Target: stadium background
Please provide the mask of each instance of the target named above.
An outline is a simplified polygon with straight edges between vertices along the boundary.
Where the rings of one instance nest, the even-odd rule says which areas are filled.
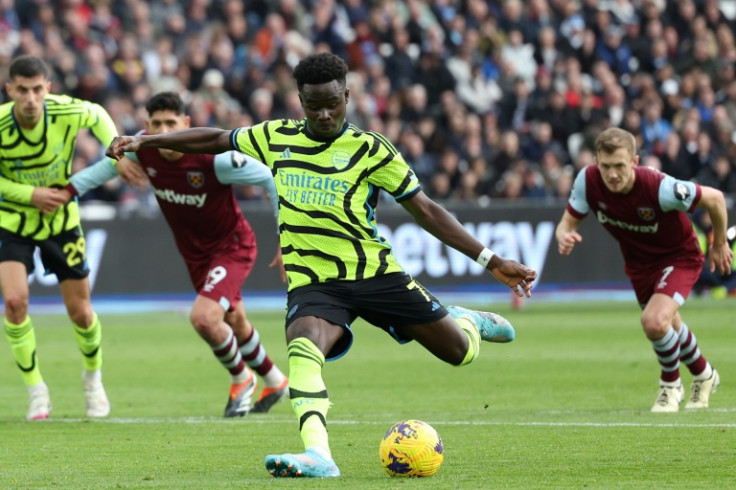
[[[484,242],[503,254],[540,269],[539,293],[618,291],[629,298],[616,246],[590,218],[583,229],[585,242],[572,261],[557,256],[553,233],[576,172],[592,161],[591,143],[598,131],[610,125],[622,126],[638,136],[643,164],[657,167],[676,177],[714,186],[726,192],[732,219],[736,187],[736,2],[713,0],[601,0],[333,1],[155,0],[151,1],[1,0],[0,5],[0,81],[7,81],[7,65],[14,55],[33,54],[45,58],[54,70],[53,91],[99,102],[110,112],[122,135],[141,130],[147,117],[143,105],[149,96],[162,90],[178,90],[188,103],[192,124],[231,128],[279,117],[303,117],[289,72],[299,58],[314,50],[330,50],[344,57],[351,67],[349,120],[360,127],[386,133],[421,178],[425,191],[457,214],[461,221],[482,234]],[[191,294],[189,282],[152,195],[130,189],[116,180],[86,196],[83,208],[95,298],[137,295],[161,299]],[[503,291],[468,260],[455,256],[417,230],[398,207],[384,199],[378,216],[407,269],[430,287],[492,296]],[[244,289],[253,294],[284,295],[275,273],[266,268],[274,248],[273,221],[260,194],[252,188],[237,188],[237,194],[258,235],[261,259]],[[89,134],[81,134],[73,166],[76,171],[101,157],[102,149]],[[31,279],[34,298],[57,297],[54,280],[37,273]]]
[[[139,129],[146,116],[141,103],[154,91],[173,88],[187,97],[195,123],[232,127],[296,110],[287,69],[303,52],[328,46],[351,60],[352,122],[386,132],[425,179],[426,190],[468,223],[504,242],[492,246],[542,252],[543,223],[557,221],[571,177],[590,160],[589,140],[604,124],[622,124],[640,137],[645,161],[733,192],[733,137],[736,84],[733,80],[734,0],[433,0],[429,1],[229,0],[0,0],[0,85],[13,55],[27,53],[42,55],[56,70],[55,90],[102,102],[126,134]],[[405,417],[426,420],[440,431],[447,451],[443,468],[431,482],[432,488],[556,488],[647,489],[734,488],[736,396],[728,383],[736,377],[734,302],[705,298],[688,301],[686,316],[724,381],[708,410],[663,415],[648,413],[659,369],[637,325],[639,313],[622,277],[614,242],[590,218],[584,223],[585,243],[565,262],[548,246],[539,287],[522,312],[512,312],[508,291],[491,279],[484,281],[473,275],[433,289],[448,303],[459,286],[480,288],[483,304],[502,299],[492,309],[512,319],[519,335],[515,343],[489,347],[468,369],[443,368],[420,345],[387,343],[385,334],[359,320],[350,356],[324,372],[331,396],[330,439],[344,478],[309,486],[340,489],[426,488],[428,482],[390,480],[378,463],[376,447],[388,427]],[[47,278],[33,275],[31,312],[54,405],[53,417],[40,425],[22,421],[27,396],[9,351],[0,356],[7,368],[0,370],[0,488],[254,488],[295,486],[274,483],[263,469],[264,453],[297,449],[292,408],[281,403],[264,419],[224,420],[220,415],[228,377],[187,323],[192,294],[169,233],[148,194],[139,195],[113,181],[84,204],[85,222],[95,285],[93,303],[104,322],[105,378],[114,416],[92,422],[84,416],[76,348],[56,287],[40,285]],[[261,261],[247,285],[246,307],[274,361],[288,366],[283,345],[283,312],[251,310],[284,302],[261,296],[260,283],[275,279],[267,268],[274,226],[259,196],[238,188],[242,206],[258,228]],[[407,266],[428,266],[413,255],[440,257],[431,263],[434,274],[443,266],[442,253],[413,235],[405,214],[387,201],[378,211],[392,238],[418,242],[399,245]],[[79,138],[77,168],[98,159],[101,149],[85,134]],[[666,112],[664,121],[642,125],[646,107],[660,99]],[[540,302],[548,293],[557,301],[565,284],[571,297],[583,299],[597,291],[604,301]],[[552,27],[553,49],[541,49],[542,25]],[[612,58],[603,43],[620,39],[628,45]],[[401,50],[402,31],[409,40],[406,57],[390,53]],[[521,95],[529,79],[536,83],[528,99]],[[549,135],[550,141],[537,146],[532,135]],[[178,311],[143,312],[164,306]],[[610,302],[627,294],[627,304]],[[60,314],[39,315],[45,307]]]

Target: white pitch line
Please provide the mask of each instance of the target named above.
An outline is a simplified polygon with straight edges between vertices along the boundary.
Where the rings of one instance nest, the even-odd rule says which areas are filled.
[[[480,421],[440,421],[426,420],[433,425],[442,426],[502,426],[533,427],[587,427],[604,428],[608,427],[659,428],[736,428],[736,423],[696,423],[652,422],[555,422],[543,421],[509,422],[478,420]],[[74,418],[50,419],[33,424],[64,423],[89,423],[116,424],[161,424],[165,423],[198,424],[252,424],[266,424],[279,423],[287,418],[270,416],[268,417],[248,417],[244,419],[228,419],[217,417],[188,417],[176,418],[172,417],[112,418],[90,420],[86,418]],[[392,424],[390,420],[357,421],[351,420],[334,420],[328,419],[328,425],[381,425]],[[9,422],[8,419],[1,422]]]
[[[544,411],[537,411],[536,414],[543,415],[574,415],[579,416],[591,413],[591,411],[579,410],[546,410]],[[706,411],[701,413],[731,413],[736,412],[736,407],[732,407],[730,408],[710,408]],[[607,411],[606,414],[621,415],[647,412],[647,410],[641,410],[637,411],[631,410],[618,410],[616,411]],[[685,409],[680,413],[690,413],[692,414],[700,412],[698,409]]]

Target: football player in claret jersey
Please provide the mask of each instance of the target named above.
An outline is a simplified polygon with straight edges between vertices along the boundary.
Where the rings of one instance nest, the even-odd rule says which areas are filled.
[[[556,229],[559,253],[567,256],[582,239],[577,230],[583,218],[591,212],[619,243],[625,264],[625,271],[631,282],[642,311],[641,324],[653,348],[661,369],[658,394],[651,410],[655,412],[677,412],[685,396],[679,372],[680,363],[684,363],[693,376],[692,388],[685,408],[700,409],[708,407],[710,395],[719,385],[719,375],[701,352],[694,334],[681,318],[679,311],[698,278],[704,261],[692,224],[685,213],[700,207],[706,209],[713,223],[713,241],[710,251],[710,268],[723,273],[730,270],[733,254],[727,242],[727,211],[723,194],[716,189],[676,179],[649,167],[640,167],[635,138],[631,133],[618,128],[609,128],[598,136],[595,143],[596,163],[583,169],[576,178],[567,207]]]
[[[273,120],[231,131],[209,128],[195,128],[162,135],[146,135],[118,138],[108,147],[108,156],[120,157],[126,152],[157,146],[185,152],[218,153],[235,148],[265,163],[273,172],[279,199],[279,218],[282,253],[289,283],[286,319],[286,332],[290,382],[290,397],[305,449],[304,453],[268,455],[265,460],[266,469],[274,476],[336,477],[340,475],[328,442],[326,415],[331,402],[321,374],[325,360],[335,360],[347,353],[353,340],[351,324],[359,316],[400,342],[416,340],[438,358],[452,365],[467,365],[478,355],[481,339],[502,343],[514,339],[514,328],[501,316],[449,306],[445,308],[428,290],[404,272],[392,253],[391,245],[378,234],[375,213],[379,191],[384,190],[400,203],[422,227],[450,246],[475,259],[519,295],[529,294],[536,273],[515,261],[503,259],[477,241],[449,212],[425,196],[414,173],[389,141],[381,134],[362,130],[346,121],[346,105],[350,97],[346,84],[347,66],[341,58],[322,52],[302,59],[293,71],[305,116],[304,120]]]
[[[177,247],[185,262],[197,294],[189,319],[198,333],[209,345],[220,363],[231,373],[231,386],[224,413],[225,417],[243,416],[250,412],[265,412],[288,394],[287,378],[271,360],[260,342],[258,332],[247,319],[239,289],[252,270],[256,257],[256,241],[254,231],[242,214],[231,185],[255,185],[263,187],[269,194],[276,216],[278,212],[278,202],[272,176],[267,167],[240,152],[230,151],[219,154],[186,154],[164,149],[142,148],[117,162],[117,168],[107,162],[101,162],[74,175],[67,189],[71,194],[83,194],[121,173],[125,174],[138,164],[144,169],[163,214],[174,235]],[[190,120],[181,97],[172,91],[154,95],[145,105],[149,115],[146,134],[162,134],[189,127]],[[255,370],[265,383],[260,396],[251,409],[251,399],[256,387],[256,378],[246,364]],[[281,266],[280,249],[271,266]]]
[[[108,145],[117,132],[115,125],[105,110],[97,104],[61,95],[50,94],[49,69],[41,59],[33,56],[21,56],[11,61],[6,89],[11,101],[0,106],[0,282],[5,308],[4,330],[30,397],[30,403],[26,416],[28,420],[47,419],[51,410],[49,390],[41,374],[34,329],[29,313],[29,296],[28,275],[34,272],[34,253],[37,247],[46,273],[56,275],[64,301],[83,360],[83,385],[86,401],[86,414],[90,417],[104,417],[109,414],[110,406],[102,381],[101,324],[91,305],[85,239],[76,202],[67,202],[62,189],[69,181],[77,133],[87,127],[103,145]]]

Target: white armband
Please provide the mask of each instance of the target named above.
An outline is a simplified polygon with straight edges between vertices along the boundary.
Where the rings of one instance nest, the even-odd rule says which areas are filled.
[[[479,264],[485,268],[487,267],[495,253],[491,250],[485,247],[480,253],[476,261]]]

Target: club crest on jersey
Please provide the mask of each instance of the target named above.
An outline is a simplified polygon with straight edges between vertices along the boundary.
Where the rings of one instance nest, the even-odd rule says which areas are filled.
[[[681,201],[684,201],[690,197],[690,191],[686,185],[681,182],[676,182],[674,185],[674,193],[676,198]]]
[[[195,188],[201,188],[204,184],[204,176],[202,172],[196,171],[187,172],[187,180],[190,185]]]
[[[637,209],[637,213],[639,217],[646,221],[651,221],[655,219],[656,215],[654,209],[650,207],[638,207]]]
[[[342,170],[346,168],[350,163],[350,153],[343,151],[337,151],[332,153],[332,163],[334,167],[338,170]]]

